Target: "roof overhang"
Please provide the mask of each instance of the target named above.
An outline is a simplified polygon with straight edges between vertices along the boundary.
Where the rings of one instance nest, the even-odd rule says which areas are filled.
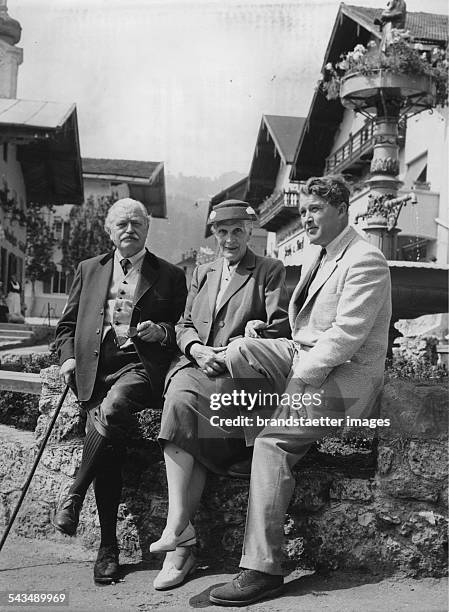
[[[272,193],[275,187],[281,163],[287,165],[293,162],[296,148],[305,124],[305,118],[300,117],[269,115],[263,115],[260,125],[248,180],[247,199],[256,209],[263,200]]]
[[[152,217],[159,218],[167,218],[167,213],[165,183],[164,162],[135,162],[136,164],[149,166],[153,167],[147,176],[128,174],[119,171],[114,173],[111,169],[115,161],[117,165],[128,164],[131,168],[133,160],[96,160],[88,158],[90,162],[97,162],[98,169],[94,171],[83,170],[83,177],[86,179],[105,181],[112,183],[126,183],[129,190],[130,197],[143,203]],[[105,172],[101,171],[101,162],[104,162]],[[83,159],[83,164],[87,161]]]
[[[17,160],[21,164],[26,190],[26,201],[45,205],[72,204],[81,204],[84,200],[76,106],[49,102],[12,99],[0,99],[0,143],[9,143],[17,145]]]

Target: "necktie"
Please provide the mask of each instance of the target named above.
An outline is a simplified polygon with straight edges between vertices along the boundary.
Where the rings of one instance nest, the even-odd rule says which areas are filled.
[[[311,285],[316,276],[317,272],[320,267],[322,260],[326,254],[326,249],[323,247],[317,260],[312,268],[303,288],[302,289],[296,300],[296,304],[299,310],[300,310],[307,298],[308,292]]]
[[[120,263],[122,268],[125,276],[126,276],[132,266],[132,265],[129,259],[125,258],[120,261]]]

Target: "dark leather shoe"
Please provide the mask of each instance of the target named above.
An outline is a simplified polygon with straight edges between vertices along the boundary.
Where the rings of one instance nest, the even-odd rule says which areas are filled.
[[[67,535],[71,536],[75,535],[79,521],[79,517],[83,502],[83,498],[77,494],[70,494],[60,505],[57,510],[53,519],[53,525],[61,532]]]
[[[227,470],[227,475],[233,477],[248,480],[250,479],[251,471],[252,458],[249,458],[242,461],[232,464]]]
[[[94,582],[100,584],[110,584],[119,580],[119,553],[117,545],[111,545],[109,546],[101,546],[98,552],[97,558],[94,567]]]
[[[268,574],[254,570],[246,569],[242,569],[240,573],[230,582],[211,591],[209,597],[211,603],[224,606],[245,606],[256,602],[267,597],[275,595],[281,591],[283,587],[283,576]]]

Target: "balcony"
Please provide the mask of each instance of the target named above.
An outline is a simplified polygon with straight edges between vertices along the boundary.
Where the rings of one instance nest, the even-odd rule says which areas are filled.
[[[339,173],[344,171],[356,174],[360,174],[362,169],[369,163],[372,157],[373,149],[375,142],[375,120],[370,120],[358,131],[350,135],[347,141],[326,159],[325,168],[325,173]],[[399,145],[403,146],[405,140],[406,126],[406,120],[399,121],[398,133],[399,139]]]
[[[298,208],[299,200],[299,195],[298,191],[292,190],[285,190],[283,191],[276,191],[263,202],[258,209],[260,226],[269,231],[276,231],[290,221],[291,219],[299,216]]]

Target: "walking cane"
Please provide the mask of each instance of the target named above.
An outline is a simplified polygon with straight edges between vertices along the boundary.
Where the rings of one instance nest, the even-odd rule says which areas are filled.
[[[1,551],[11,529],[25,497],[30,484],[49,438],[63,404],[67,395],[69,389],[69,385],[66,385],[56,408],[44,438],[41,444],[30,473],[26,482],[22,489],[21,495],[14,510],[0,542],[0,551]]]

